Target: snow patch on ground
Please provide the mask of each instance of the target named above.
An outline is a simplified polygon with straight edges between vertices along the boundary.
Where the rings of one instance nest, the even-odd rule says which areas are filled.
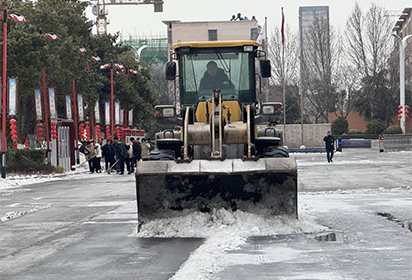
[[[222,270],[231,264],[231,260],[227,258],[227,252],[238,249],[245,244],[248,238],[252,236],[271,236],[281,234],[314,233],[328,230],[327,228],[316,223],[310,215],[303,214],[298,221],[292,217],[282,216],[274,216],[266,217],[241,211],[233,212],[222,208],[208,213],[194,212],[186,216],[154,220],[143,225],[140,232],[135,235],[140,238],[151,237],[162,237],[166,238],[177,237],[192,237],[205,238],[204,243],[195,251],[170,280],[197,279],[213,279],[213,275]]]
[[[406,187],[401,187],[387,188],[381,187],[374,189],[354,189],[340,190],[342,189],[327,191],[303,192],[299,192],[299,195],[319,195],[334,194],[338,195],[339,194],[345,194],[343,195],[350,194],[385,194],[390,193],[397,194],[408,193],[412,193],[412,187],[410,186],[404,186]]]
[[[83,169],[79,169],[79,170],[67,172],[63,174],[38,175],[10,175],[6,176],[6,179],[0,179],[0,190],[10,189],[14,189],[29,185],[42,183],[45,182],[57,180],[64,180],[75,179],[90,178],[90,176],[97,176],[102,174],[89,174],[89,172]]]
[[[23,211],[11,211],[6,213],[0,218],[0,222],[2,222],[18,218],[27,214],[33,213],[39,211],[39,210],[43,210],[48,208],[52,205],[49,204],[48,205],[36,206],[32,209]]]

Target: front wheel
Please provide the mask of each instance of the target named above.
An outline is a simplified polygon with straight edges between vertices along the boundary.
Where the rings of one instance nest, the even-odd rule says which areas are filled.
[[[280,146],[275,147],[273,146],[268,146],[270,147],[266,147],[263,149],[261,157],[268,158],[280,158],[289,157],[289,154],[288,149],[285,148]]]

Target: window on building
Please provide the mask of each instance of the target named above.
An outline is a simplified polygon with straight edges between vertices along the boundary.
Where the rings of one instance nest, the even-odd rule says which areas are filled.
[[[217,30],[215,29],[213,30],[208,30],[209,34],[209,41],[217,41]]]
[[[257,40],[258,36],[258,29],[256,28],[251,28],[251,39],[253,40]]]

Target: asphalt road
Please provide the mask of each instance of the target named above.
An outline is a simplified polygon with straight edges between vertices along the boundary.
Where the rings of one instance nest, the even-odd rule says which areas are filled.
[[[136,227],[136,208],[134,176],[104,175],[91,174],[89,179],[56,181],[25,187],[12,192],[8,190],[0,193],[0,214],[6,213],[15,218],[0,223],[0,279],[147,279],[169,279],[187,259],[190,253],[202,243],[202,239],[173,239],[139,238],[133,237]]]

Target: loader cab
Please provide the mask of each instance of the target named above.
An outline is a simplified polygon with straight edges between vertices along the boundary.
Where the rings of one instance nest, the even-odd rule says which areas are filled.
[[[196,107],[199,102],[204,102],[210,98],[214,89],[219,89],[222,93],[223,100],[231,100],[239,102],[242,104],[253,104],[256,100],[256,89],[255,58],[263,55],[258,50],[259,45],[254,41],[217,41],[214,42],[179,43],[173,46],[174,53],[172,57],[177,60],[177,62],[180,102],[181,105],[193,105]],[[208,70],[210,64],[214,64],[217,68],[217,75],[212,77]],[[172,69],[168,79],[174,79]]]

